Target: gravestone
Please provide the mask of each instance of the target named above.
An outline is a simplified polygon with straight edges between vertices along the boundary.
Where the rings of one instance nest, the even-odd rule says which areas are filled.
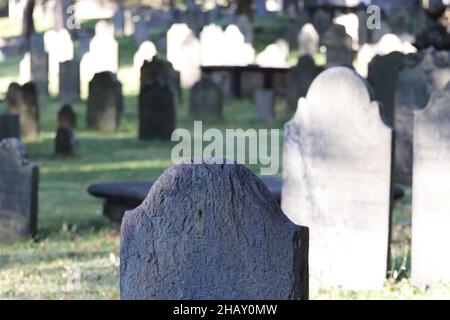
[[[76,114],[71,106],[66,104],[59,110],[58,115],[58,127],[62,127],[66,128],[75,129],[77,125],[77,121]]]
[[[331,27],[332,23],[332,19],[329,13],[328,13],[322,9],[318,9],[314,14],[312,18],[312,23],[317,31],[321,39],[322,39],[329,28]]]
[[[0,141],[4,139],[13,138],[20,138],[20,119],[18,115],[12,114],[0,114]]]
[[[294,224],[285,217],[279,206],[264,184],[249,170],[242,165],[232,164],[221,165],[218,159],[206,159],[204,164],[187,163],[174,166],[166,170],[154,185],[142,205],[124,215],[121,231],[121,255],[120,276],[121,298],[125,300],[176,299],[199,300],[208,299],[268,299],[283,300],[308,298],[308,229]]]
[[[215,24],[211,24],[204,27],[200,34],[200,46],[201,66],[218,66],[223,65],[224,61],[224,55],[226,51],[224,44],[224,32],[220,26]]]
[[[385,280],[387,269],[390,228],[391,194],[391,160],[393,131],[382,122],[377,102],[371,102],[369,92],[363,79],[350,69],[343,67],[335,67],[322,72],[313,82],[305,98],[300,99],[297,111],[292,120],[286,124],[283,159],[283,175],[282,208],[291,220],[298,224],[306,225],[311,229],[310,248],[310,268],[311,280],[325,287],[335,287],[340,286],[344,289],[357,290],[381,289]]]
[[[450,191],[449,159],[450,145],[450,81],[445,88],[434,92],[426,108],[415,112],[414,119],[414,163],[412,200],[413,198],[411,269],[413,283],[417,285],[435,285],[441,282],[450,282],[450,256],[448,251],[450,219],[450,203],[448,195]]]
[[[334,19],[334,23],[341,25],[345,28],[347,34],[351,37],[353,42],[353,46],[357,48],[359,45],[359,20],[358,16],[354,13],[346,13],[338,15]],[[366,25],[364,28],[367,29]]]
[[[259,118],[268,123],[273,123],[275,119],[275,101],[276,95],[274,90],[266,89],[259,89],[255,91],[255,95],[254,99],[255,103],[256,114]]]
[[[123,101],[121,89],[121,84],[113,73],[109,72],[103,72],[95,75],[93,79],[89,84],[89,95],[87,101],[87,126],[89,129],[109,132],[117,130],[120,122],[120,118],[123,107]]]
[[[39,106],[36,86],[31,81],[21,86],[16,83],[12,83],[9,87],[6,96],[7,111],[10,113],[19,115],[20,119],[21,137],[26,140],[37,140],[39,135]]]
[[[160,139],[161,140],[170,140],[172,133],[175,129],[176,125],[176,116],[175,95],[169,83],[150,82],[150,83],[145,82],[141,84],[141,88],[139,96],[139,139],[144,140]]]
[[[71,35],[67,29],[63,29],[59,31],[51,30],[47,31],[44,35],[44,40],[45,50],[48,54],[49,66],[49,73],[53,75],[59,75],[60,70],[59,69],[61,63],[75,59],[74,58],[74,44],[72,40]]]
[[[409,55],[404,59],[405,68],[400,72],[395,95],[395,117],[396,139],[396,181],[402,183],[407,184],[411,183],[412,175],[413,137],[413,112],[424,108],[427,104],[432,92],[436,90],[443,89],[448,81],[450,81],[450,52],[446,51],[436,51],[433,49],[427,49],[415,55]]]
[[[141,87],[144,83],[149,84],[157,83],[164,84],[168,84],[176,97],[181,95],[180,80],[179,72],[175,71],[171,63],[155,55],[151,61],[144,61],[144,62],[141,68]]]
[[[288,112],[292,114],[296,111],[299,98],[305,97],[312,82],[316,77],[316,76],[323,70],[316,65],[313,58],[309,55],[306,55],[299,58],[297,66],[290,69],[287,75],[287,108]]]
[[[352,43],[352,39],[346,32],[344,27],[340,25],[333,24],[328,30],[325,34],[324,39],[324,44],[327,49],[327,55],[326,53],[327,61],[326,66],[327,68],[337,66],[352,66],[353,58]]]
[[[299,56],[302,56],[306,54],[313,56],[319,52],[319,48],[320,40],[319,35],[314,27],[311,23],[308,23],[303,26],[298,34],[298,46]]]
[[[236,25],[229,25],[224,32],[223,42],[226,49],[227,54],[224,55],[224,59],[223,64],[233,66],[244,66],[255,63],[255,50],[250,43],[245,43],[245,37]]]
[[[55,155],[72,156],[75,154],[76,144],[74,133],[72,129],[67,127],[59,127],[57,130],[55,139],[54,144],[54,149]]]
[[[195,84],[191,89],[190,102],[189,107],[190,115],[195,118],[218,119],[222,118],[223,107],[224,101],[224,96],[222,90],[216,83],[211,80],[206,78],[203,78]]]
[[[27,162],[25,146],[17,139],[13,139],[0,140],[0,242],[5,241],[16,241],[36,234],[37,230],[38,188],[38,167]]]
[[[381,102],[382,114],[386,122],[392,127],[394,127],[394,116],[395,96],[395,92],[398,79],[398,75],[403,65],[404,54],[397,52],[393,52],[387,55],[378,55],[369,63],[368,76],[368,81],[373,88],[374,98],[377,101]]]
[[[269,45],[260,53],[258,55],[256,59],[256,63],[260,66],[267,67],[272,67],[276,68],[277,67],[282,68],[287,66],[289,62],[287,62],[289,54],[289,45],[284,39],[280,39],[275,42]]]
[[[59,67],[59,98],[61,102],[66,103],[71,103],[76,102],[80,100],[80,62],[77,60],[72,60],[61,63]]]
[[[146,61],[152,61],[153,57],[157,55],[157,50],[154,44],[150,41],[145,41],[140,44],[138,51],[135,54],[133,60],[133,68],[136,75],[139,76],[140,72],[140,70],[145,60]]]

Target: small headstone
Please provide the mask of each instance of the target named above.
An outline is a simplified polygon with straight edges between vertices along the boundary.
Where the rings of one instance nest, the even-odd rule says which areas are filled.
[[[0,141],[4,139],[12,138],[16,138],[20,139],[20,120],[19,115],[11,114],[0,114]]]
[[[160,139],[161,140],[170,140],[173,132],[176,126],[176,116],[175,95],[169,83],[162,84],[158,82],[148,83],[145,82],[141,84],[141,89],[139,97],[139,139],[144,140]]]
[[[328,30],[325,34],[324,39],[324,44],[327,49],[327,65],[326,63],[327,68],[337,66],[352,66],[353,58],[352,42],[352,38],[347,34],[344,27],[340,25],[333,24]]]
[[[254,99],[255,103],[256,115],[261,119],[268,123],[273,123],[275,119],[275,101],[276,95],[274,90],[264,89],[259,89],[255,91],[255,95]]]
[[[166,170],[154,185],[143,204],[134,210],[126,213],[122,223],[121,236],[120,283],[122,300],[177,299],[199,300],[206,299],[266,299],[283,300],[308,299],[308,229],[294,224],[285,217],[279,206],[264,184],[252,172],[241,165],[231,164],[220,165],[216,159],[207,159],[205,164],[195,164],[191,162],[174,166]]]
[[[58,126],[59,128],[63,127],[66,128],[75,129],[77,125],[77,121],[76,114],[73,109],[70,105],[64,105],[60,110],[58,113]]]
[[[302,97],[305,97],[312,82],[316,77],[316,76],[323,70],[316,65],[313,58],[310,55],[300,56],[297,66],[291,68],[287,75],[287,109],[289,113],[293,114],[297,109],[298,100]]]
[[[54,149],[55,155],[71,156],[75,154],[76,144],[74,133],[72,129],[67,127],[59,127],[57,130],[55,139],[54,144]]]
[[[32,81],[21,86],[16,83],[12,83],[9,87],[6,96],[7,111],[10,113],[19,115],[20,119],[21,137],[26,140],[37,140],[39,135],[39,107],[36,87]]]
[[[206,78],[203,78],[193,86],[191,90],[190,101],[190,115],[195,118],[218,119],[222,118],[224,99],[222,89],[213,81]]]
[[[27,162],[25,146],[17,139],[13,139],[0,140],[0,241],[16,241],[36,234],[37,230],[38,188],[38,167]]]
[[[59,98],[61,102],[66,103],[71,103],[79,101],[80,97],[80,62],[77,60],[72,60],[61,63],[59,67]]]
[[[413,283],[417,285],[435,285],[441,282],[447,284],[450,280],[450,255],[448,249],[450,238],[448,231],[450,226],[450,201],[448,195],[450,191],[450,153],[450,81],[444,89],[434,92],[426,108],[415,112],[414,121],[414,163],[412,200],[413,198],[411,269]]]
[[[331,27],[332,23],[332,19],[329,13],[328,13],[322,9],[318,9],[314,14],[312,18],[312,23],[319,34],[320,38],[322,39],[329,28]]]
[[[319,52],[319,48],[320,40],[319,35],[314,27],[311,23],[306,23],[302,28],[298,34],[298,45],[299,57],[307,54],[313,56]]]
[[[321,73],[313,82],[306,97],[301,99],[295,117],[285,126],[285,135],[283,159],[283,175],[282,208],[291,220],[298,224],[307,225],[311,230],[310,253],[310,268],[311,280],[326,287],[338,287],[353,290],[368,290],[381,288],[385,280],[387,269],[390,228],[391,195],[392,129],[386,126],[380,117],[378,104],[371,101],[368,89],[363,79],[350,69],[343,67],[335,67]]]
[[[89,84],[89,96],[87,100],[87,126],[89,129],[109,132],[117,130],[120,122],[120,118],[123,107],[123,101],[121,89],[121,84],[113,73],[109,72],[103,72],[95,75],[93,79]]]

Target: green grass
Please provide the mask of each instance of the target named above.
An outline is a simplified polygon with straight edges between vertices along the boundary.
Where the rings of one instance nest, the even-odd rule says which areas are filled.
[[[132,55],[135,49],[131,38],[122,38],[120,42],[121,48],[120,55],[121,67],[119,78],[123,84],[125,108],[120,129],[117,133],[105,134],[88,131],[85,126],[85,101],[74,105],[78,118],[77,137],[81,147],[72,159],[53,156],[53,140],[56,127],[56,114],[61,104],[53,97],[41,101],[41,132],[40,141],[26,144],[31,161],[40,165],[38,237],[13,244],[0,244],[0,298],[13,299],[115,299],[119,297],[119,232],[102,214],[102,202],[88,195],[86,189],[89,184],[100,181],[141,180],[155,179],[171,164],[170,155],[173,143],[137,141],[137,102],[138,80],[131,76]],[[382,291],[356,292],[339,289],[325,289],[311,285],[311,299],[390,299],[449,298],[449,286],[442,285],[432,289],[414,288],[408,280],[410,269],[410,229],[411,223],[410,188],[406,197],[394,210],[392,254],[393,270]],[[255,116],[252,103],[247,100],[227,100],[223,120],[206,122],[206,127],[227,128],[267,128]],[[13,57],[0,64],[0,91],[3,96],[9,82],[17,78],[19,57]],[[193,124],[187,113],[188,92],[184,92],[184,98],[178,109],[178,127],[191,129]],[[281,101],[277,106],[277,120],[272,127],[281,129],[287,119]],[[0,103],[0,112],[4,111],[5,105]],[[257,173],[258,165],[250,167]]]

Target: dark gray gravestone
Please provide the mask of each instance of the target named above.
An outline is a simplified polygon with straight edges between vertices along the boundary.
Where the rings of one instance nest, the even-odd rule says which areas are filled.
[[[352,66],[353,59],[352,42],[352,38],[347,34],[344,26],[340,25],[333,24],[328,30],[325,34],[324,39],[324,44],[327,49],[327,62],[326,67],[342,66]]]
[[[37,140],[39,135],[39,109],[37,91],[36,86],[30,82],[21,86],[16,83],[12,83],[9,87],[6,96],[7,109],[9,113],[18,114],[20,118],[21,138],[28,140]]]
[[[59,97],[62,103],[69,103],[76,102],[80,100],[80,62],[77,60],[65,61],[67,62],[60,63],[59,72]]]
[[[422,285],[432,285],[437,284],[441,281],[447,284],[450,280],[450,255],[447,247],[450,242],[450,235],[448,231],[450,227],[450,200],[448,196],[450,192],[450,105],[450,81],[444,89],[434,92],[426,108],[415,112],[414,123],[414,160],[413,183],[413,199],[411,268],[413,284]]]
[[[90,129],[109,132],[117,130],[120,122],[120,118],[123,107],[123,101],[121,89],[121,84],[113,73],[109,72],[103,72],[101,73],[97,73],[89,84],[89,96],[87,102],[87,127]]]
[[[139,97],[139,139],[144,140],[160,139],[161,140],[170,140],[172,133],[175,129],[176,123],[176,110],[174,93],[168,84],[161,84],[156,82],[156,83],[145,84],[141,87],[141,91]]]
[[[310,270],[311,280],[327,287],[341,286],[346,289],[356,290],[380,289],[384,284],[387,268],[390,229],[391,193],[391,172],[393,132],[382,122],[377,102],[371,102],[369,92],[363,79],[353,71],[344,67],[335,67],[321,73],[313,82],[305,98],[300,99],[297,111],[292,120],[286,124],[284,141],[282,207],[283,211],[296,223],[308,226],[311,230]]]
[[[273,123],[275,119],[275,106],[276,94],[274,90],[266,89],[260,89],[256,90],[254,99],[255,103],[256,115],[261,119],[268,123]]]
[[[75,129],[77,125],[77,121],[76,114],[73,109],[70,105],[64,105],[60,110],[58,113],[58,127],[63,127],[73,129]]]
[[[332,23],[332,19],[329,13],[328,13],[322,9],[318,9],[314,14],[312,18],[312,22],[319,35],[321,39],[323,38],[327,30],[331,27]]]
[[[20,119],[18,115],[12,114],[1,114],[0,117],[0,141],[4,139],[11,138],[20,138]]]
[[[180,164],[167,169],[153,186],[143,204],[134,210],[126,213],[122,222],[120,279],[121,299],[178,299],[182,300],[215,299],[308,299],[308,229],[294,224],[287,219],[265,185],[250,171],[241,165],[225,164],[216,164],[210,159],[204,164]]]
[[[54,151],[56,155],[58,155],[71,156],[75,154],[76,144],[75,137],[74,133],[72,129],[67,127],[61,127],[57,129],[56,135],[54,143]]]
[[[368,77],[368,81],[373,88],[374,98],[377,101],[381,102],[382,112],[384,118],[391,127],[394,127],[394,117],[395,93],[399,72],[403,65],[404,54],[397,52],[393,52],[383,56],[378,55],[369,63]]]
[[[224,101],[223,93],[221,89],[216,83],[209,79],[203,78],[194,85],[191,90],[190,101],[190,115],[195,118],[218,119],[222,118],[223,107]]]
[[[31,81],[36,84],[37,91],[39,95],[48,96],[48,81],[49,59],[48,54],[45,50],[44,43],[43,34],[36,33],[31,36],[30,55],[30,69]]]
[[[396,155],[396,181],[406,184],[411,183],[412,177],[413,135],[413,112],[424,108],[427,104],[432,92],[436,90],[443,89],[450,79],[450,52],[446,51],[436,51],[433,49],[429,49],[420,52],[419,54],[406,56],[404,60],[405,67],[400,73],[396,90],[395,103]]]
[[[155,55],[151,61],[145,61],[141,68],[141,86],[145,83],[146,85],[155,83],[164,84],[169,84],[170,88],[174,92],[175,96],[179,96],[181,94],[180,75],[177,71],[175,71],[171,63],[166,60],[162,59]]]
[[[291,68],[287,75],[287,106],[288,112],[293,114],[296,111],[299,98],[305,97],[312,82],[315,78],[315,77],[323,70],[316,65],[313,58],[308,55],[306,55],[299,58],[297,66]]]
[[[38,188],[38,167],[27,162],[25,148],[18,139],[5,139],[0,142],[0,241],[15,241],[30,236],[35,236],[37,229]]]

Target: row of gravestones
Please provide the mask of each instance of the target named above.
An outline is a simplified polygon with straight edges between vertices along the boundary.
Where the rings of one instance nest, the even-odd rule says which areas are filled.
[[[261,181],[241,165],[218,165],[217,160],[205,160],[207,164],[195,165],[196,161],[170,167],[156,182],[142,205],[125,215],[122,226],[121,245],[121,296],[125,299],[181,299],[232,298],[299,299],[308,297],[308,269],[311,278],[326,286],[340,286],[351,289],[375,289],[381,287],[385,279],[389,255],[392,190],[393,130],[384,123],[377,103],[372,101],[366,83],[350,69],[339,67],[325,71],[315,79],[306,97],[301,99],[296,114],[286,126],[284,149],[282,211]],[[415,115],[415,164],[413,192],[412,275],[415,283],[426,284],[449,280],[449,258],[446,252],[449,204],[445,195],[450,189],[446,173],[448,169],[450,83],[446,88],[433,94],[427,107]],[[5,238],[36,233],[37,168],[27,163],[22,145],[16,139],[6,139],[0,143],[0,234]],[[148,81],[144,91],[152,94],[152,86],[165,88],[167,93],[171,91],[170,83]]]

